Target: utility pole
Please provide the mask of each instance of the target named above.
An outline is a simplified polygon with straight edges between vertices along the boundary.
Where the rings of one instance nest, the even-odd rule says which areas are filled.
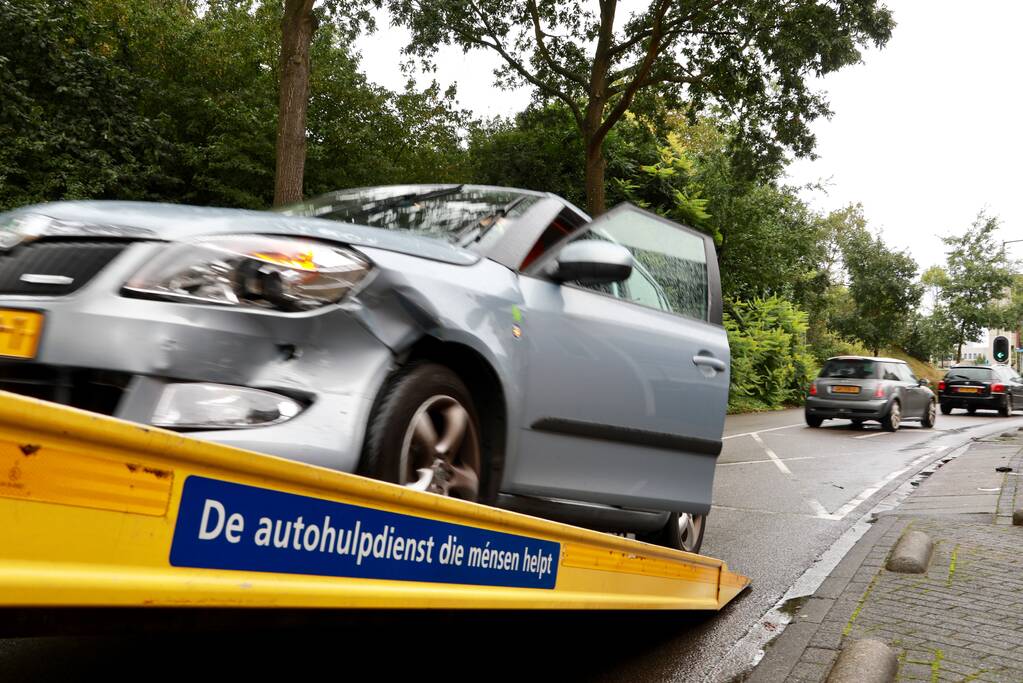
[[[1023,372],[1023,360],[1018,349],[1023,348],[1023,335],[1021,335],[1021,328],[1020,321],[1017,321],[1015,332],[1016,340],[1015,347],[1013,350],[1015,354],[1015,368],[1018,374],[1019,373]],[[1013,240],[1003,240],[1001,243],[1001,251],[1004,256],[1006,244],[1019,243],[1023,242],[1023,239],[1017,239]]]

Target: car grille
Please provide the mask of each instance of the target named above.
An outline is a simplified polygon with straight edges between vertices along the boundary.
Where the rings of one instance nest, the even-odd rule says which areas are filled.
[[[132,377],[130,373],[53,366],[31,363],[0,363],[0,389],[21,395],[50,401],[106,415],[113,415]]]
[[[43,295],[59,296],[71,293],[86,284],[115,257],[131,243],[126,241],[64,240],[42,240],[15,247],[0,258],[0,294]],[[25,282],[22,276],[60,276],[71,279],[65,283]]]

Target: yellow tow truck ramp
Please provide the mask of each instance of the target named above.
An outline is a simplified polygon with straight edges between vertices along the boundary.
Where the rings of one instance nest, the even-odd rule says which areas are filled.
[[[718,610],[744,590],[750,582],[718,560],[392,485],[357,476],[192,439],[182,435],[0,392],[0,607],[125,607],[138,606],[292,608],[613,609]]]

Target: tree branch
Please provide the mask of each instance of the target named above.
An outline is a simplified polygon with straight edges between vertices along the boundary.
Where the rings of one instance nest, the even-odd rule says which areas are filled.
[[[601,141],[629,108],[636,93],[648,75],[659,53],[663,18],[670,4],[670,0],[660,0],[652,28],[652,32],[643,61],[640,65],[636,76],[630,84],[624,90],[620,99],[598,128],[594,135],[594,140]]]
[[[474,43],[488,47],[498,52],[509,65],[526,80],[544,92],[563,101],[569,108],[578,125],[582,127],[583,117],[578,105],[567,93],[542,80],[532,73],[518,60],[513,57],[504,47],[495,30],[490,25],[485,15],[474,1],[470,0],[468,3],[475,13],[493,42],[488,42],[472,34],[461,31],[456,27],[451,27],[467,42]]]
[[[587,84],[585,78],[581,75],[566,68],[557,63],[546,46],[543,39],[544,34],[541,26],[539,12],[535,0],[528,0],[527,4],[534,28],[534,32],[538,50],[551,69],[573,82],[578,84],[585,88]]]

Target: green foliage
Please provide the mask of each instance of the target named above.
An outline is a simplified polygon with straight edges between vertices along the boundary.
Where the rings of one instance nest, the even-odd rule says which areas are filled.
[[[273,191],[281,5],[250,0],[207,0],[200,11],[190,0],[26,0],[18,3],[0,2],[0,131],[5,143],[0,150],[0,208],[63,198],[141,199],[258,208],[269,206]],[[453,91],[442,92],[436,85],[394,93],[367,82],[349,45],[354,18],[338,11],[324,15],[313,42],[306,189],[314,193],[355,185],[465,180],[469,174],[463,147],[464,130],[471,125],[467,114],[455,105]]]
[[[85,0],[26,0],[0,3],[0,136],[0,208],[60,197],[81,198],[117,194],[126,198],[146,198],[148,185],[162,174],[159,161],[167,146],[153,121],[137,112],[137,92],[148,85],[127,60],[117,58],[117,35],[108,30],[88,30],[95,20]]]
[[[844,266],[849,279],[848,292],[853,305],[851,311],[836,317],[836,327],[847,336],[862,341],[877,356],[881,349],[901,339],[922,296],[922,287],[915,282],[917,265],[908,254],[888,249],[880,238],[873,236],[865,229],[857,229],[843,236],[840,245]]]
[[[798,0],[782,3],[771,0],[668,2],[646,2],[627,9],[614,0],[601,1],[598,12],[585,0],[523,0],[467,3],[462,0],[388,0],[394,22],[409,29],[412,39],[405,52],[430,62],[441,45],[454,44],[466,50],[491,49],[504,60],[496,81],[503,86],[533,85],[542,101],[558,100],[571,111],[576,127],[585,143],[588,207],[594,214],[603,211],[602,148],[605,136],[639,100],[654,90],[672,106],[697,114],[713,110],[724,112],[732,123],[745,166],[780,168],[786,150],[808,155],[815,144],[809,122],[830,112],[823,94],[813,89],[813,79],[859,61],[863,47],[886,44],[894,25],[890,11],[876,0]]]
[[[530,107],[510,119],[495,119],[473,129],[470,135],[468,152],[475,182],[548,191],[564,197],[578,206],[585,206],[584,165],[583,145],[570,111],[563,105],[555,103]],[[628,116],[612,131],[605,142],[609,203],[613,205],[627,199],[622,187],[636,177],[642,166],[656,164],[660,158],[659,148],[666,133],[660,130],[646,118]]]
[[[1009,307],[1001,300],[1009,296],[1014,280],[1010,262],[993,237],[1000,223],[997,218],[988,216],[981,212],[970,228],[962,235],[942,238],[948,248],[946,265],[943,275],[936,272],[928,274],[939,290],[938,297],[956,330],[956,359],[960,358],[962,344],[978,337],[984,328],[997,326],[1004,321]]]
[[[697,167],[683,141],[676,133],[668,133],[667,143],[658,150],[657,163],[639,166],[637,174],[630,179],[616,179],[619,190],[627,200],[641,207],[686,225],[709,232],[717,245],[721,245],[722,235],[710,222],[711,217],[707,210],[709,200],[700,196],[701,189],[696,180]]]
[[[925,361],[947,359],[953,357],[956,350],[957,338],[957,330],[944,305],[938,304],[928,316],[916,313],[910,318],[905,335],[901,343],[906,352],[913,357]]]
[[[805,337],[807,326],[806,315],[790,302],[778,297],[739,302],[729,302],[724,320],[731,348],[732,370],[729,410],[733,412],[754,409],[768,410],[801,403],[807,385],[816,373],[816,362],[806,346]]]

